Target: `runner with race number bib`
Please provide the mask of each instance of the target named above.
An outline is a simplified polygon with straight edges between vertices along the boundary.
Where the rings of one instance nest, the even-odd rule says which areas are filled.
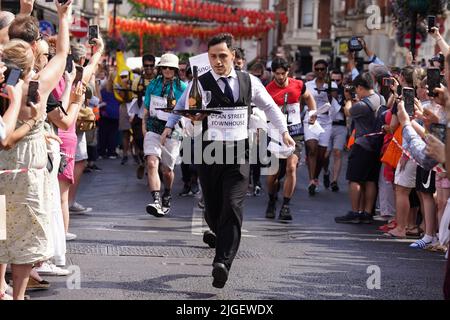
[[[289,133],[296,143],[294,153],[289,156],[278,154],[277,157],[286,159],[285,174],[286,176],[283,189],[283,203],[279,215],[279,220],[292,220],[289,204],[295,189],[296,183],[296,175],[297,165],[301,155],[303,135],[301,115],[300,99],[303,98],[308,106],[310,115],[309,120],[309,124],[313,124],[316,119],[315,113],[316,107],[315,100],[302,81],[288,77],[289,71],[289,64],[284,58],[275,58],[272,63],[272,71],[275,79],[265,87],[269,93],[285,115]],[[280,174],[282,170],[278,170],[274,175],[268,176],[268,186],[269,201],[265,217],[271,219],[275,218],[278,185],[281,178]],[[271,131],[271,125],[269,122],[269,136]]]
[[[148,204],[146,208],[146,212],[157,217],[161,217],[169,212],[171,204],[171,190],[174,179],[174,174],[173,170],[180,150],[181,143],[177,138],[169,139],[163,147],[160,141],[160,136],[164,130],[167,121],[170,114],[159,109],[170,107],[173,108],[175,105],[174,101],[179,99],[183,93],[186,87],[185,83],[181,82],[178,76],[178,64],[179,60],[177,56],[173,54],[167,53],[162,56],[158,66],[158,77],[151,81],[147,88],[144,102],[145,108],[142,128],[144,137],[144,152],[147,164],[149,188],[153,198],[153,202]],[[159,173],[160,163],[164,182],[164,192],[162,198],[160,194],[161,184]],[[168,101],[172,105],[168,106]]]

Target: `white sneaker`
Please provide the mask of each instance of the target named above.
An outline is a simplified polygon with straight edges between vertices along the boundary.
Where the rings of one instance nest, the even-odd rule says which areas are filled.
[[[77,235],[68,232],[67,234],[66,232],[66,241],[71,241],[77,238]]]
[[[72,272],[66,269],[65,269],[58,267],[52,263],[47,261],[43,263],[41,267],[37,268],[35,268],[37,272],[41,275],[56,276],[66,276],[71,274]]]
[[[71,213],[80,214],[84,214],[92,211],[92,208],[88,207],[87,208],[76,202],[74,202],[72,206],[69,207],[69,212]]]
[[[147,213],[152,215],[156,217],[161,217],[165,216],[165,213],[159,201],[154,201],[153,203],[149,203],[146,207],[146,209]]]

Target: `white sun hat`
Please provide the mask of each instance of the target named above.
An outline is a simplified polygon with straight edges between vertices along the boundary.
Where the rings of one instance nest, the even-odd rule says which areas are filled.
[[[165,53],[167,54],[162,55],[157,67],[170,67],[174,68],[179,69],[179,59],[175,54],[169,53]]]

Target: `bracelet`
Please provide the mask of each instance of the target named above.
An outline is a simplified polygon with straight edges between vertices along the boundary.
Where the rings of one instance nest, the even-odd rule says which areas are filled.
[[[28,121],[24,121],[23,123],[29,126],[30,130],[31,131],[33,127]]]

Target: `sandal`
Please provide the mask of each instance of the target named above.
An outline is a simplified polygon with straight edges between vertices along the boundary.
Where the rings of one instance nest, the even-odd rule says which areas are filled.
[[[399,236],[394,234],[390,232],[387,232],[382,235],[387,238],[398,239],[404,239],[407,237],[405,236]]]
[[[397,224],[395,220],[393,220],[393,221],[389,223],[379,227],[378,230],[384,232],[389,232],[391,230],[396,228],[397,226]]]

